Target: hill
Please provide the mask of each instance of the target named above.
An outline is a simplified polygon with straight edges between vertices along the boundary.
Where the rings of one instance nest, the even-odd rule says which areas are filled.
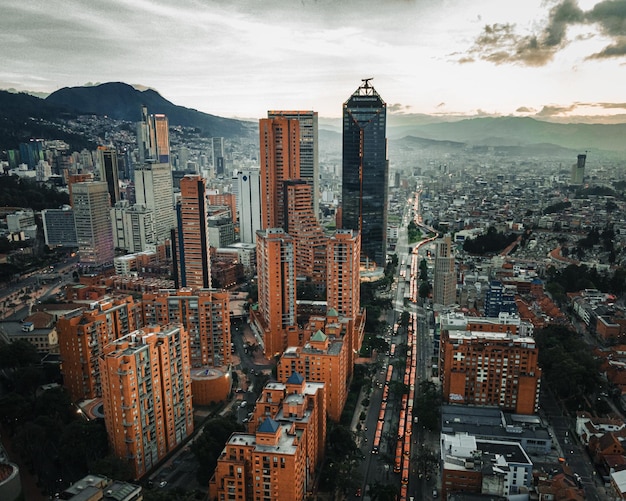
[[[69,143],[77,150],[84,148],[94,149],[95,145],[83,136],[58,127],[53,123],[59,119],[67,119],[75,117],[76,113],[56,104],[48,103],[42,99],[34,96],[22,93],[13,93],[0,90],[0,149],[10,149],[17,148],[18,144],[31,138],[56,139],[61,139]]]
[[[626,143],[623,139],[626,135],[626,124],[594,124],[574,123],[568,124],[547,122],[525,117],[482,117],[449,122],[410,125],[406,123],[396,127],[389,127],[388,136],[392,139],[398,139],[407,136],[412,136],[440,141],[452,141],[474,146],[480,145],[497,147],[512,146],[529,146],[537,144],[549,144],[578,151],[591,150],[600,150],[618,152],[626,151]]]
[[[141,119],[141,106],[146,105],[150,114],[166,114],[171,126],[180,126],[197,128],[201,134],[208,137],[216,136],[229,138],[249,135],[249,125],[245,122],[237,120],[219,117],[184,107],[175,105],[161,96],[158,92],[151,89],[140,91],[127,84],[119,82],[113,82],[87,87],[68,87],[57,90],[44,99],[46,103],[77,112],[83,114],[105,115],[115,119],[136,122]]]

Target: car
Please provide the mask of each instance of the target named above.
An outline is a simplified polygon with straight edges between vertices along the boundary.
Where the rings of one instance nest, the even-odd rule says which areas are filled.
[[[160,482],[159,485],[160,488],[164,488],[167,484],[167,482],[168,481],[164,480]]]
[[[361,497],[362,492],[361,488],[357,488],[357,490],[356,490],[354,495],[356,496],[354,497]]]

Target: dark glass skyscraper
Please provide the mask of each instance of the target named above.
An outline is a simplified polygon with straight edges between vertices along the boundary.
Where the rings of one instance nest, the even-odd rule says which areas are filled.
[[[386,105],[374,88],[369,84],[369,79],[364,79],[362,84],[343,105],[343,148],[342,171],[342,228],[361,231],[361,256],[376,261],[378,266],[384,266],[386,259],[387,210],[388,200],[388,171],[386,129]]]

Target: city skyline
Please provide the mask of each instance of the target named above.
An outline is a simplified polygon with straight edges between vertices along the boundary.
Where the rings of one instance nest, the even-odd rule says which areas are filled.
[[[204,5],[188,0],[174,4],[171,0],[126,3],[109,0],[92,5],[53,1],[42,10],[38,4],[15,4],[0,0],[3,12],[0,28],[3,42],[0,88],[49,93],[65,86],[79,86],[89,82],[123,81],[154,88],[172,102],[221,116],[261,118],[268,109],[311,109],[319,111],[320,117],[339,117],[343,100],[359,79],[372,76],[379,92],[386,97],[391,114],[424,113],[438,115],[513,115],[546,118],[588,115],[622,115],[626,107],[619,84],[624,79],[626,44],[621,30],[626,14],[622,0],[503,1],[485,0],[470,3],[453,0],[437,2],[395,0],[386,3],[346,1],[339,4],[326,0],[293,3],[276,0],[260,4],[248,0],[234,4],[216,1]],[[353,15],[356,8],[365,15]]]

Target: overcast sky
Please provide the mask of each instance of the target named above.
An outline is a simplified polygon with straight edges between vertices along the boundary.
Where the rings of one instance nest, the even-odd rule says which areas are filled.
[[[372,83],[393,112],[439,114],[548,116],[626,114],[626,0],[323,0],[0,0],[0,88],[45,92],[90,83],[118,81],[152,87],[174,103],[221,116],[259,118],[269,109],[312,109],[327,117],[340,117],[342,104],[359,85],[362,78],[373,77]]]

